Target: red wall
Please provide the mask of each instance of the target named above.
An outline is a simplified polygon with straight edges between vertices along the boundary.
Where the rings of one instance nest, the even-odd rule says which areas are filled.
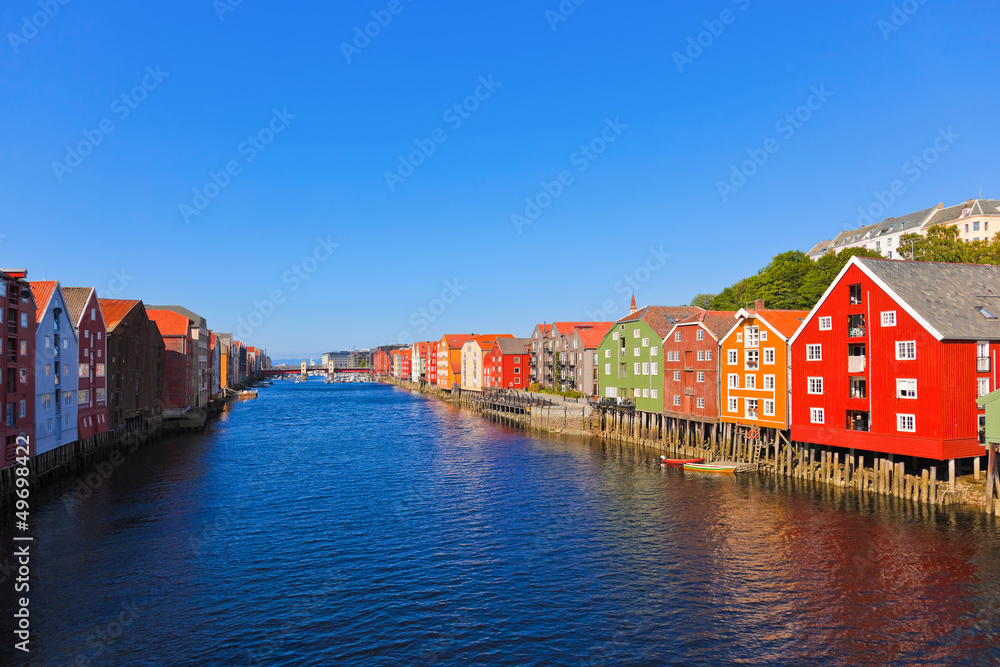
[[[80,439],[106,432],[109,427],[109,404],[111,397],[107,389],[107,379],[109,371],[106,355],[106,328],[98,303],[95,289],[91,294],[78,327],[79,349],[78,362],[90,364],[90,374],[85,377],[78,377],[78,390],[90,390],[90,406],[78,405],[78,430]],[[99,404],[97,400],[97,389],[105,389],[105,400]],[[104,376],[97,376],[97,364],[104,365]],[[92,308],[94,313],[94,320],[90,316]]]
[[[189,400],[190,374],[191,369],[190,350],[190,343],[185,338],[164,336],[164,342],[166,348],[164,358],[163,408],[184,408],[188,406]]]
[[[695,325],[684,325],[678,327],[668,335],[657,358],[664,373],[663,403],[665,412],[675,414],[688,415],[692,418],[719,419],[719,358],[721,354],[718,341],[705,330]],[[698,361],[698,351],[706,352],[711,351],[712,360]],[[669,357],[668,352],[680,352],[680,361],[664,361]],[[697,373],[700,371],[705,373],[704,383],[697,383]],[[701,409],[697,407],[697,398],[705,398],[705,408]],[[681,395],[681,406],[675,406],[672,399],[676,395]],[[674,371],[681,371],[681,381],[674,381]],[[704,339],[698,342],[696,331],[704,331]],[[675,334],[681,332],[681,342],[675,342]],[[685,395],[685,389],[693,390],[693,395]]]

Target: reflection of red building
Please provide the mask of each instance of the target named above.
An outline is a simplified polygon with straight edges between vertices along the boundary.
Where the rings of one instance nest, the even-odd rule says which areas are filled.
[[[488,388],[492,387],[510,389],[527,389],[529,382],[528,377],[530,357],[529,348],[531,340],[526,338],[516,338],[498,337],[493,345],[491,351],[483,351],[483,387]]]
[[[895,261],[855,257],[847,264],[792,339],[792,440],[942,460],[982,455],[979,433],[981,414],[975,399],[996,387],[996,370],[1000,343],[1000,266]]]
[[[109,428],[109,412],[107,392],[107,330],[95,288],[83,288],[63,287],[62,290],[70,318],[78,333],[79,348],[78,361],[79,366],[78,389],[78,437],[82,439],[106,432]]]
[[[5,322],[5,335],[0,339],[2,343],[3,383],[0,404],[4,411],[3,445],[0,468],[11,464],[15,461],[18,436],[29,440],[31,454],[34,455],[35,382],[34,365],[35,361],[36,321],[36,302],[26,278],[27,272],[8,269],[6,273],[0,273],[0,297],[2,305],[0,322]]]

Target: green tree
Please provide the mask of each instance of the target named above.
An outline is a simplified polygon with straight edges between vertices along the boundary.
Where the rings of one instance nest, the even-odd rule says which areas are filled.
[[[690,301],[690,306],[700,307],[707,309],[712,309],[712,304],[717,295],[702,293],[697,295]]]

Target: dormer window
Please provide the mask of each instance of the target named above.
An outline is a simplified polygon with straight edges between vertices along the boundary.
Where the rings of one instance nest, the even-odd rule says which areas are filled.
[[[980,306],[976,306],[975,309],[984,317],[988,319],[997,319],[997,315],[991,311],[984,307]]]

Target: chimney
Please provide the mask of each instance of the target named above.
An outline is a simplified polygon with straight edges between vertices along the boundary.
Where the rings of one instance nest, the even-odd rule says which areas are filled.
[[[765,299],[755,299],[754,304],[754,310],[760,311],[765,309]]]
[[[5,273],[10,276],[16,278],[26,279],[28,273],[27,269],[21,268],[0,268],[0,272]]]

